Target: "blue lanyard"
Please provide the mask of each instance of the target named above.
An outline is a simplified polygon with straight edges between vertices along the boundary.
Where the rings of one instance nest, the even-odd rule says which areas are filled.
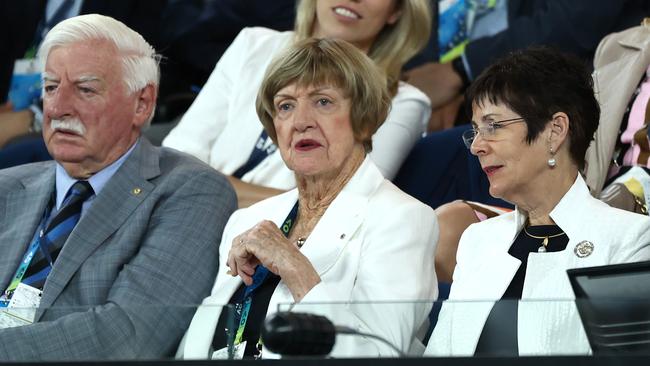
[[[41,249],[43,254],[50,264],[51,267],[52,263],[52,259],[47,249],[43,247],[44,232],[47,227],[49,221],[51,201],[46,210],[40,222],[37,232],[32,241],[7,289],[1,297],[0,295],[0,307],[6,307],[8,304],[15,290],[22,280],[29,266],[37,251]]]
[[[267,132],[263,130],[258,139],[253,150],[250,155],[248,160],[239,168],[232,174],[235,177],[240,179],[247,173],[252,170],[262,162],[266,158],[277,150],[277,146],[272,143],[268,146],[266,146],[269,139]]]
[[[236,345],[241,343],[248,316],[252,302],[252,294],[264,281],[268,275],[269,271],[265,266],[258,265],[253,276],[253,283],[245,288],[244,293],[240,302],[235,305],[235,323],[239,323],[239,325],[235,337],[235,343]],[[298,201],[295,204],[280,228],[284,235],[288,237],[297,217],[298,211]]]

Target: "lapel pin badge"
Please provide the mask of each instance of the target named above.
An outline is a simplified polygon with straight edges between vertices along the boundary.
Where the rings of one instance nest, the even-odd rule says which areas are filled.
[[[142,189],[138,187],[132,189],[131,193],[136,196],[140,194],[142,191]]]
[[[588,256],[591,255],[594,249],[594,244],[588,241],[581,241],[575,246],[574,251],[575,255],[580,258],[583,258]]]

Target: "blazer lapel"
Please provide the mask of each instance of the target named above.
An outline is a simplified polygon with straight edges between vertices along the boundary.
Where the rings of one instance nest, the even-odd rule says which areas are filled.
[[[366,158],[355,174],[330,205],[315,227],[302,250],[321,277],[334,265],[342,252],[363,222],[369,199],[374,192],[379,188],[384,179],[378,169],[371,163],[370,158]]]
[[[147,180],[160,175],[159,162],[159,152],[146,139],[140,138],[138,145],[96,198],[89,210],[84,215],[68,238],[46,282],[41,303],[41,308],[46,308],[52,305],[74,274],[91,254],[113,233],[120,228],[136,208],[145,200],[156,186]],[[43,312],[38,312],[37,319],[41,316]]]
[[[53,163],[38,168],[41,172],[31,179],[20,182],[18,179],[13,187],[2,187],[9,192],[5,198],[5,202],[0,202],[1,207],[0,214],[0,247],[2,251],[0,258],[0,291],[4,291],[8,285],[25,253],[42,218],[54,190],[54,174]]]
[[[500,299],[508,287],[521,264],[519,260],[509,255],[508,251],[525,219],[521,213],[516,210],[514,214],[514,221],[494,223],[492,235],[481,246],[481,250],[467,259],[473,263],[463,268],[472,268],[471,276],[476,280],[471,282],[471,286],[460,287],[452,283],[449,299],[454,310],[451,319],[452,330],[451,335],[452,354],[467,355],[473,355],[484,325],[495,302]],[[462,301],[454,303],[454,299],[463,299]]]
[[[367,208],[369,198],[384,180],[378,169],[366,158],[356,173],[327,209],[317,224],[304,245],[301,249],[302,253],[308,258],[314,268],[321,278],[327,275],[328,271],[335,265],[343,252],[360,227]],[[269,302],[269,313],[275,313],[278,309],[285,310],[290,310],[294,303],[293,297],[284,283],[280,282]]]
[[[624,35],[618,38],[618,42],[622,47],[627,48],[631,48],[636,49],[641,51],[647,49],[649,41],[647,37],[650,32],[650,27],[646,26],[640,26],[638,30],[625,32],[620,34]]]
[[[314,229],[310,236],[315,239],[310,242],[309,238],[302,249],[303,254],[308,257],[315,269],[321,277],[335,264],[341,253],[360,226],[368,203],[368,197],[342,192],[332,203]]]

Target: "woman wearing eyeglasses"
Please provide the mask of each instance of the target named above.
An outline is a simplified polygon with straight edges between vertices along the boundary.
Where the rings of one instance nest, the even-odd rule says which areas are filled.
[[[573,302],[574,296],[566,274],[567,269],[650,259],[650,218],[610,207],[592,197],[579,171],[585,166],[584,155],[598,125],[599,107],[594,97],[590,73],[580,61],[548,48],[532,48],[505,57],[487,69],[468,90],[467,99],[471,104],[474,127],[463,135],[464,142],[478,158],[490,184],[490,194],[515,204],[514,211],[470,226],[461,237],[449,300],[444,304],[427,349],[427,355],[450,356],[486,355],[491,356],[589,354],[590,348]]]

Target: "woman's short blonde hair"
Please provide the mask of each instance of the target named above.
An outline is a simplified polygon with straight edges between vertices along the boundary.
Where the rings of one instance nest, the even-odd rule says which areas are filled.
[[[385,74],[388,86],[392,93],[396,92],[398,83],[403,65],[425,47],[429,39],[432,25],[432,13],[430,0],[396,0],[396,5],[399,9],[401,14],[397,22],[391,25],[386,25],[377,37],[369,51],[368,55],[380,68]],[[316,0],[300,0],[297,9],[295,25],[296,40],[302,40],[312,36],[316,17]]]
[[[330,39],[315,39],[311,38],[296,43],[277,56],[268,67],[256,100],[256,108],[258,116],[271,139],[277,144],[277,137],[273,121],[276,111],[273,98],[281,89],[292,84],[302,87],[315,86],[328,86],[340,88],[345,97],[351,99],[350,120],[355,139],[363,144],[367,153],[372,149],[372,136],[387,117],[391,103],[391,98],[380,72],[374,62],[354,46],[342,40]]]

